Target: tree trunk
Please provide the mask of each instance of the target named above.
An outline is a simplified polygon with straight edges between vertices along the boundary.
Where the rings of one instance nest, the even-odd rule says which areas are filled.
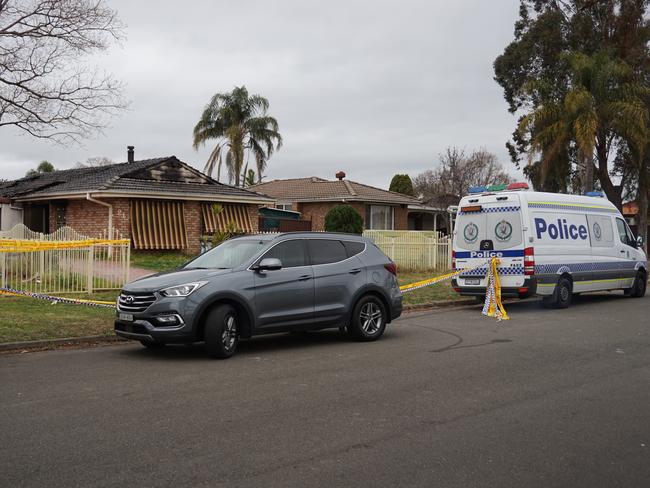
[[[644,246],[644,250],[647,256],[648,244],[648,214],[649,196],[650,190],[648,170],[647,164],[645,158],[641,161],[641,166],[639,174],[638,204],[639,210],[639,218],[637,231],[637,235],[643,237]]]
[[[593,191],[594,187],[594,167],[592,158],[589,154],[584,158],[585,168],[584,194],[588,192]]]
[[[620,211],[622,208],[622,197],[623,185],[614,185],[610,177],[608,169],[607,147],[604,142],[602,143],[598,143],[596,147],[596,155],[598,163],[597,174],[599,182],[609,201],[611,201]]]

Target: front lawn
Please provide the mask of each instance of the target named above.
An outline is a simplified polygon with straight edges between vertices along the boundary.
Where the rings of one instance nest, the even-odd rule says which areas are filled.
[[[0,295],[0,343],[100,335],[112,335],[113,331],[114,309],[59,303],[53,305],[51,302],[32,298]],[[91,295],[83,294],[75,295],[76,298],[89,299],[104,301],[115,301],[118,291],[96,293]]]
[[[157,252],[132,251],[131,256],[131,266],[158,272],[167,271],[177,268],[189,261],[194,257],[177,252],[167,252],[163,251]]]
[[[429,304],[435,301],[446,300],[457,300],[463,298],[451,288],[451,280],[448,280],[413,291],[404,293],[404,305],[420,305]],[[449,271],[403,271],[398,269],[398,281],[400,285],[404,285],[420,281],[442,275]]]

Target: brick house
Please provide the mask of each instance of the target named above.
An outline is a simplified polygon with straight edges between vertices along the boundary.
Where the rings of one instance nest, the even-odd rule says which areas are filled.
[[[315,177],[275,180],[252,186],[251,189],[276,199],[276,207],[301,213],[301,219],[311,220],[313,231],[324,231],[325,214],[334,206],[344,203],[353,206],[361,216],[364,222],[364,228],[374,230],[408,230],[409,205],[420,205],[419,201],[414,198],[345,179],[345,173],[341,172],[336,174],[337,180],[331,180]]]
[[[223,229],[231,222],[244,232],[257,232],[259,206],[273,204],[274,200],[264,195],[219,183],[173,156],[135,161],[130,146],[128,162],[104,166],[79,168],[57,171],[0,183],[0,199],[15,212],[22,213],[21,222],[34,231],[50,233],[63,226],[68,226],[83,234],[93,237],[110,235],[131,238],[134,249],[176,249],[193,255],[200,250],[200,235]],[[14,212],[12,222],[17,220]]]

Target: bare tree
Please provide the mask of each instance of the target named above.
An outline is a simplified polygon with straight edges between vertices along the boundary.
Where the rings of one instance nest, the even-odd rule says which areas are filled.
[[[413,180],[414,189],[418,197],[432,205],[444,208],[450,205],[457,204],[461,197],[466,195],[470,186],[485,186],[512,182],[511,178],[500,163],[495,155],[483,149],[476,150],[467,156],[463,150],[456,147],[449,147],[444,154],[440,154],[440,164],[433,170],[428,170],[416,176]]]
[[[113,160],[107,157],[101,156],[91,157],[87,159],[84,163],[80,162],[76,162],[76,167],[80,168],[89,167],[98,167],[110,165],[115,164]]]
[[[122,96],[122,84],[110,75],[84,63],[84,59],[104,50],[122,38],[123,27],[114,10],[109,9],[104,0],[0,0],[0,126],[14,126],[35,137],[49,139],[59,142],[78,141],[99,132],[107,126],[110,117],[126,106]]]

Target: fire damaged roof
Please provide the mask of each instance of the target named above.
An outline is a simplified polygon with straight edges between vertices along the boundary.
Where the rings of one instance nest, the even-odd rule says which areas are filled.
[[[23,201],[48,198],[65,198],[71,195],[84,193],[121,195],[142,197],[167,194],[179,197],[200,197],[270,203],[272,199],[264,195],[218,182],[173,156],[164,157],[93,167],[87,167],[55,171],[22,178],[17,180],[0,183],[0,197]]]

